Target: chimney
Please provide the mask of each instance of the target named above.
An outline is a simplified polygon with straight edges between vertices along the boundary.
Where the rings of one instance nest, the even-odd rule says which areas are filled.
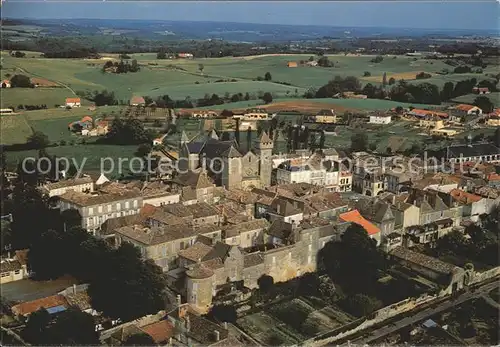
[[[181,299],[181,295],[177,295],[176,298],[177,302],[177,306],[180,308],[182,302]]]
[[[73,284],[73,294],[76,294],[77,290],[76,288],[76,284]]]
[[[214,330],[215,337],[215,341],[217,342],[220,341],[220,334],[218,330]]]
[[[224,322],[224,327],[227,331],[228,329],[228,323],[226,322]]]

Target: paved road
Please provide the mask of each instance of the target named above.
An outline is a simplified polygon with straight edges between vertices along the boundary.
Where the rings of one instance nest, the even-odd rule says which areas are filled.
[[[428,317],[449,309],[473,298],[485,295],[495,288],[499,288],[500,284],[496,281],[482,286],[473,291],[466,292],[456,297],[450,297],[449,300],[442,302],[436,307],[431,307],[417,312],[396,322],[372,331],[357,339],[351,342],[355,344],[359,344],[364,345],[381,338],[398,330],[406,326],[423,320]]]

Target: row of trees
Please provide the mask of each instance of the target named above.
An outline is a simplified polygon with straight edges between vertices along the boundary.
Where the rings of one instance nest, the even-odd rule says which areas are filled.
[[[488,87],[492,92],[497,90],[495,81],[487,80],[483,80],[478,83],[476,78],[467,79],[456,83],[450,82],[445,83],[442,90],[435,84],[429,83],[411,84],[403,80],[398,81],[396,85],[394,78],[390,78],[389,81],[382,84],[394,85],[388,92],[385,88],[368,83],[362,88],[360,82],[356,77],[352,76],[343,77],[339,76],[335,76],[332,80],[317,90],[313,89],[309,89],[304,95],[305,98],[329,98],[343,92],[359,92],[365,94],[369,98],[383,99],[388,98],[395,101],[403,102],[429,104],[434,104],[439,105],[442,101],[446,101],[463,95],[470,94],[474,86],[484,87]],[[427,78],[426,73],[421,73],[420,78]],[[386,74],[384,74],[383,82],[386,81]]]

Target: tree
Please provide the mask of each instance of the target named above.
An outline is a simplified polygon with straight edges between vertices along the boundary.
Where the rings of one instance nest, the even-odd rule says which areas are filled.
[[[69,309],[61,313],[57,318],[54,324],[49,329],[50,341],[52,345],[98,345],[99,343],[98,335],[95,328],[94,318],[89,314],[81,311],[75,308],[69,308]]]
[[[273,101],[273,97],[271,93],[269,92],[265,92],[262,97],[262,100],[267,104],[271,103]]]
[[[264,78],[266,81],[270,81],[272,80],[272,76],[271,76],[270,72],[266,72]]]
[[[371,73],[368,71],[364,71],[363,76],[366,77],[371,76]]]
[[[164,49],[161,49],[157,54],[157,59],[166,59],[167,57],[166,53]]]
[[[382,80],[382,85],[385,86],[387,85],[387,76],[386,72],[384,72]]]
[[[247,150],[249,151],[251,150],[252,134],[252,128],[249,126],[247,129],[247,135],[246,133],[247,137],[246,139],[247,141]]]
[[[263,293],[268,293],[270,292],[274,285],[274,280],[272,276],[266,275],[264,274],[259,278],[257,282],[258,282],[259,290]]]
[[[237,319],[237,312],[234,306],[230,305],[214,305],[211,309],[208,315],[214,318],[218,321],[222,322],[235,323]]]
[[[48,344],[47,337],[47,332],[48,326],[50,322],[50,315],[43,307],[37,311],[31,313],[25,326],[22,331],[22,338],[31,344],[35,344],[40,345]]]
[[[369,296],[362,294],[355,294],[355,295],[347,297],[344,301],[342,306],[350,313],[358,317],[362,317],[370,314],[376,310],[382,307],[382,303],[378,300]]]
[[[10,80],[11,86],[13,88],[32,88],[33,84],[31,83],[31,79],[27,76],[19,74],[15,74]]]
[[[323,131],[321,131],[319,145],[319,149],[322,150],[324,149],[325,143],[325,132]]]
[[[165,306],[164,297],[164,290],[165,286],[162,269],[149,260],[144,262],[138,249],[129,243],[122,243],[119,248],[111,253],[111,257],[105,265],[101,265],[101,270],[98,278],[90,283],[88,291],[93,307],[97,310],[112,318],[120,318],[126,322],[148,314],[156,313]]]
[[[200,70],[200,74],[203,74],[204,66],[204,64],[199,64],[198,67],[199,72]]]
[[[478,107],[484,112],[482,113],[489,113],[493,112],[494,106],[493,102],[487,97],[485,96],[479,96],[474,99],[474,103],[473,104]]]
[[[149,143],[152,139],[152,134],[147,132],[144,128],[144,124],[139,119],[130,117],[125,119],[116,116],[112,123],[111,129],[106,136],[106,141],[115,144],[123,145],[128,144],[136,144]]]
[[[20,51],[17,51],[12,55],[17,58],[22,58],[26,56],[26,54],[25,53]]]
[[[131,335],[125,339],[124,343],[123,341],[123,346],[153,346],[156,344],[152,337],[149,335],[145,333],[139,333],[137,334]]]
[[[138,63],[136,59],[133,59],[131,63],[130,68],[129,67],[130,72],[135,72],[139,71],[140,67],[139,69]]]
[[[378,55],[376,57],[370,60],[370,62],[377,63],[378,63],[382,62],[384,58],[382,57],[384,56]]]
[[[388,81],[388,84],[391,85],[395,84],[396,82],[395,78],[391,77],[390,77]]]
[[[454,85],[453,82],[446,82],[443,87],[442,91],[441,92],[441,100],[446,101],[451,99],[454,97],[453,93],[454,89]]]
[[[366,151],[368,144],[368,138],[366,134],[367,133],[357,132],[351,136],[351,150],[356,152],[361,151]]]
[[[148,154],[151,153],[152,147],[149,143],[145,143],[140,145],[139,146],[135,153],[136,156],[142,158],[147,157]]]

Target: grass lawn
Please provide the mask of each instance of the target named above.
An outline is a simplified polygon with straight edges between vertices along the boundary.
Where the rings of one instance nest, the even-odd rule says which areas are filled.
[[[9,144],[24,143],[26,142],[26,138],[32,134],[31,126],[23,115],[2,115],[0,118],[0,142],[3,144]]]
[[[61,105],[65,103],[65,98],[74,96],[68,89],[64,88],[8,88],[3,90],[2,91],[2,108],[15,107],[18,111],[18,105],[40,105],[45,104],[49,108],[53,108],[57,105]]]

